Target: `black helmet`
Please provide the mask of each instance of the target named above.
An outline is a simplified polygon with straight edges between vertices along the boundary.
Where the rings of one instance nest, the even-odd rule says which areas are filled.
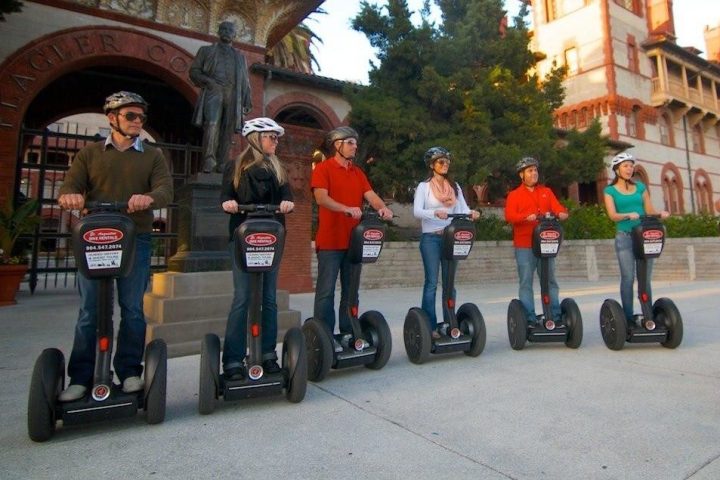
[[[538,167],[539,166],[539,162],[533,157],[523,157],[516,165],[516,171],[519,173],[525,169],[532,166]]]
[[[330,131],[326,136],[326,143],[328,147],[332,146],[336,140],[345,140],[349,138],[354,138],[357,140],[359,137],[357,131],[350,127],[346,126],[341,126]]]
[[[446,149],[442,147],[435,146],[430,148],[425,152],[424,157],[424,161],[426,166],[430,169],[434,162],[440,158],[445,158],[452,161],[452,156],[450,152]]]
[[[138,94],[127,91],[122,91],[112,94],[106,98],[103,108],[105,114],[123,107],[130,106],[138,106],[146,111],[148,107],[148,103]]]

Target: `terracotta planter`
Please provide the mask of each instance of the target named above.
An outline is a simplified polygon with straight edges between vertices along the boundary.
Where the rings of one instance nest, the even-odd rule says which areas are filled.
[[[12,305],[16,303],[15,296],[19,288],[20,283],[24,277],[28,269],[28,264],[19,264],[17,265],[0,265],[0,306]]]

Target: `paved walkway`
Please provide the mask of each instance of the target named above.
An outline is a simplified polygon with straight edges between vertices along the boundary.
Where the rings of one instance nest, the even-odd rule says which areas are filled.
[[[407,361],[402,340],[402,324],[407,309],[420,301],[418,289],[387,289],[361,292],[361,311],[374,308],[384,313],[392,329],[394,348],[388,365],[378,372],[360,368],[331,372],[323,383],[309,385],[304,402],[290,405],[283,397],[221,404],[212,416],[197,414],[198,355],[169,360],[167,415],[165,423],[149,427],[142,417],[81,427],[59,428],[53,440],[39,445],[28,440],[26,429],[27,392],[33,362],[43,348],[57,346],[69,355],[78,300],[73,291],[21,293],[18,306],[0,308],[0,479],[191,478],[236,478],[511,479],[720,479],[720,286],[715,282],[657,282],[655,296],[669,296],[677,303],[685,323],[685,338],[677,351],[654,345],[629,345],[619,353],[608,350],[603,344],[598,325],[598,310],[603,299],[617,294],[616,284],[604,283],[562,284],[562,295],[575,297],[584,316],[585,336],[580,350],[569,350],[560,344],[531,345],[521,352],[510,350],[505,323],[507,302],[515,293],[515,285],[458,286],[459,301],[476,301],[485,316],[489,339],[484,354],[476,358],[455,354],[432,358],[420,367]],[[312,294],[292,295],[291,306],[309,317],[312,307]]]

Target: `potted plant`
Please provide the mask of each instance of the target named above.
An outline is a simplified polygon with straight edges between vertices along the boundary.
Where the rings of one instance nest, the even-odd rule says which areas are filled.
[[[15,295],[23,278],[28,269],[27,258],[20,249],[17,240],[21,235],[33,232],[37,225],[41,222],[41,218],[37,213],[38,201],[34,199],[29,200],[15,207],[12,199],[8,198],[7,202],[0,209],[0,306],[16,304]]]

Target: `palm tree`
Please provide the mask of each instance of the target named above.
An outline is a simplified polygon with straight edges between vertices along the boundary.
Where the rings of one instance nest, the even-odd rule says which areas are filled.
[[[288,69],[298,72],[310,74],[319,67],[318,63],[311,50],[311,45],[324,42],[303,22],[292,30],[284,37],[271,49],[266,53],[266,63],[271,65]],[[326,12],[319,7],[314,13],[325,14]]]

